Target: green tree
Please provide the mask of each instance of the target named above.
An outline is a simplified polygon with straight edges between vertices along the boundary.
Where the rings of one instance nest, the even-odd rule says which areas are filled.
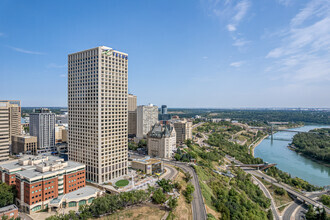
[[[171,196],[168,202],[168,205],[171,210],[173,210],[178,206],[178,202],[177,198],[173,198]]]
[[[10,186],[5,183],[0,182],[0,208],[14,203],[14,199],[16,195],[16,191],[15,186]]]
[[[165,202],[166,201],[166,197],[162,190],[163,189],[157,189],[154,193],[152,197],[152,200],[157,204],[161,204]]]

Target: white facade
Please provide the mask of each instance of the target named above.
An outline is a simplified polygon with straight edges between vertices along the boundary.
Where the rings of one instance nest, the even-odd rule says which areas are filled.
[[[139,106],[137,108],[137,138],[142,138],[146,136],[147,134],[151,129],[158,121],[158,107],[151,104],[146,106],[145,105]]]
[[[147,137],[148,155],[150,156],[164,158],[171,158],[173,154],[174,151],[176,151],[176,134],[175,130],[173,126],[169,124],[167,125],[156,124],[148,134]]]
[[[128,155],[127,142],[127,100],[128,54],[103,46],[71,54],[68,57],[68,119],[69,127],[68,134],[69,138],[68,142],[69,159],[86,165],[86,178],[91,181],[99,183],[107,182],[114,178],[127,174],[127,159]]]

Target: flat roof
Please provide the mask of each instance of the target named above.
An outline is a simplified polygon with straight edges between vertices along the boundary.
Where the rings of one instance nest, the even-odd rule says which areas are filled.
[[[62,169],[58,169],[53,171],[49,171],[43,172],[37,171],[37,167],[35,167],[41,164],[41,163],[34,165],[21,165],[19,164],[19,160],[15,160],[14,162],[4,163],[6,164],[0,164],[0,168],[8,170],[10,172],[15,172],[16,175],[19,175],[25,178],[31,179],[39,177],[48,176],[50,176],[59,172],[64,171],[68,171],[76,169],[80,167],[85,167],[85,165],[77,162],[71,161],[63,161],[63,158],[52,156],[47,156],[48,158],[49,159],[43,162],[46,166],[56,165],[58,163],[67,163],[67,166],[63,167]],[[30,156],[25,155],[20,159],[27,160],[30,158],[33,159],[42,159],[42,157],[40,157],[29,155]]]
[[[10,211],[16,209],[18,209],[16,205],[12,204],[13,205],[10,205],[0,208],[0,213],[2,213]]]

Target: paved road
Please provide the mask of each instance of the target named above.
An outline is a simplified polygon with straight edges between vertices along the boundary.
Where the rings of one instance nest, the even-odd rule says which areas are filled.
[[[271,201],[271,208],[274,218],[274,219],[278,220],[282,219],[281,218],[278,213],[276,207],[276,205],[273,198],[266,187],[265,187],[261,181],[256,178],[257,177],[252,176],[254,180],[258,183],[259,188],[263,191],[267,198],[269,198]]]
[[[191,181],[195,188],[195,190],[193,194],[192,209],[193,219],[196,220],[206,220],[207,216],[205,206],[198,179],[198,177],[194,169],[185,163],[180,162],[164,161],[165,165],[166,163],[169,164],[174,165],[182,169],[183,171],[188,172],[192,175],[192,179]]]
[[[300,200],[296,199],[294,203],[289,206],[286,210],[283,216],[283,220],[290,220],[292,219],[299,220],[303,219],[303,217],[308,210],[308,206],[305,204]],[[322,191],[324,192],[313,193],[307,196],[310,198],[315,200],[318,197],[324,194],[328,194],[327,193],[326,191]]]
[[[192,126],[192,130],[193,129],[200,126],[204,124],[206,122],[199,122],[199,123]]]
[[[279,183],[276,182],[276,180],[261,172],[251,170],[247,172],[251,173],[253,175],[260,177],[269,182],[271,182],[276,186],[284,189],[288,192],[296,197],[298,197],[306,202],[315,206],[324,207],[326,211],[329,215],[330,211],[330,209],[314,199],[310,198],[303,194],[299,192],[298,192],[289,186],[285,184]]]
[[[164,179],[168,179],[173,180],[176,176],[178,173],[178,171],[173,167],[168,165],[164,165],[164,167],[165,167],[167,171],[163,177]]]

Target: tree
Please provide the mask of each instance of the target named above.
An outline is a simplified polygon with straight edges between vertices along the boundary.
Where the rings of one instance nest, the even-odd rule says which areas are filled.
[[[0,183],[0,208],[14,203],[14,199],[16,195],[16,189],[14,187],[16,186],[10,186],[5,183]]]
[[[191,174],[188,172],[183,173],[185,174],[184,180],[187,182],[189,182],[192,178]]]
[[[173,198],[171,196],[168,202],[168,205],[171,210],[174,210],[178,205],[178,203],[177,198]]]
[[[316,214],[312,205],[309,205],[309,207],[307,213],[305,215],[306,219],[309,220],[314,220],[316,215]]]
[[[273,220],[273,215],[271,209],[269,209],[267,213],[267,217],[269,220]]]
[[[152,197],[152,200],[157,204],[161,204],[165,202],[166,201],[166,197],[162,190],[163,189],[157,189],[154,193]]]

